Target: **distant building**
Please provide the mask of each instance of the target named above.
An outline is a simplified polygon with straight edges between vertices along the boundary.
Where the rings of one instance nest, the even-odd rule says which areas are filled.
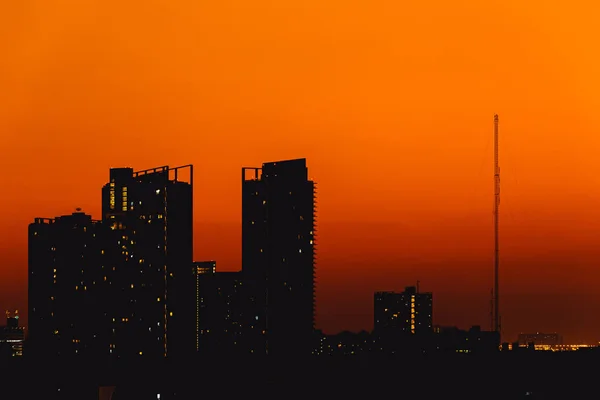
[[[113,271],[105,253],[101,223],[79,210],[75,213],[54,218],[37,218],[29,227],[28,252],[28,315],[29,323],[27,352],[40,356],[94,356],[104,352],[108,354],[109,327],[106,312],[107,303],[101,300],[111,284],[108,279]]]
[[[500,336],[498,332],[490,331],[482,331],[480,326],[474,326],[467,330],[462,330],[456,327],[445,327],[438,326],[434,327],[434,342],[437,351],[444,352],[472,353],[495,352],[500,350]]]
[[[223,356],[242,352],[242,318],[243,296],[243,284],[240,272],[216,272],[210,267],[207,271],[198,270],[197,281],[198,302],[196,339],[197,349],[202,355]]]
[[[1,354],[13,357],[18,357],[23,355],[24,331],[24,327],[19,326],[19,316],[17,310],[11,317],[11,313],[7,310],[6,315],[6,326],[0,327],[0,352]]]
[[[404,292],[376,292],[374,295],[374,331],[381,334],[390,333],[396,333],[416,335],[431,334],[432,332],[433,297],[431,292],[425,293],[419,292],[416,287],[411,286],[406,288]]]
[[[538,346],[543,345],[550,346],[563,345],[562,337],[557,333],[537,333],[522,333],[518,335],[518,340],[519,346],[527,346],[532,343]]]
[[[254,347],[257,352],[273,355],[310,354],[315,320],[315,184],[309,178],[305,159],[296,159],[262,164],[262,168],[242,168],[242,269],[245,284],[256,305],[254,310],[248,309],[246,324],[254,323],[255,332],[266,331],[266,335],[253,335],[258,342]]]

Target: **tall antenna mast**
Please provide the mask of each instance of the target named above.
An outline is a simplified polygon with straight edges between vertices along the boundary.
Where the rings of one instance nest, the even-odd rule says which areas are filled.
[[[499,214],[500,192],[500,179],[499,156],[498,158],[499,148],[498,119],[498,114],[494,114],[494,119],[494,212],[494,243],[495,247],[494,252],[494,287],[493,291],[494,307],[494,331],[499,333],[501,332],[499,306]]]
[[[490,320],[490,330],[493,331],[494,331],[495,326],[494,309],[494,302],[495,304],[494,297],[494,291],[493,287],[492,287],[490,295],[490,304],[489,302],[490,310],[489,314]]]

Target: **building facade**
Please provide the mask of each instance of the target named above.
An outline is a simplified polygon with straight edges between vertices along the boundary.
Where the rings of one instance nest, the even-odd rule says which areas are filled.
[[[195,275],[193,261],[193,170],[191,165],[177,168],[162,167],[135,172],[130,168],[115,168],[110,170],[109,182],[102,188],[102,220],[96,221],[78,209],[76,213],[51,219],[38,217],[29,227],[29,332],[28,349],[40,356],[77,356],[126,358],[153,357],[160,358],[193,356],[195,347]]]
[[[200,338],[201,332],[200,325],[200,313],[203,299],[201,293],[204,289],[202,282],[202,276],[209,274],[211,275],[216,273],[216,261],[213,260],[209,261],[197,261],[193,263],[194,274],[195,278],[195,320],[196,324],[195,329],[195,349],[198,353],[200,349]]]
[[[315,315],[315,243],[316,217],[315,184],[309,178],[305,159],[297,159],[262,164],[262,168],[242,168],[242,272],[255,306],[255,310],[248,310],[246,317],[252,320],[258,332],[265,331],[265,335],[256,337],[258,341],[253,350],[274,355],[283,355],[292,352],[299,354],[310,354]]]
[[[36,355],[50,357],[88,356],[92,357],[110,352],[108,345],[110,332],[108,328],[106,304],[103,300],[103,295],[108,289],[110,283],[106,276],[110,274],[104,248],[102,224],[79,210],[75,213],[54,218],[37,218],[29,225],[28,240],[28,309],[29,313],[28,346],[27,350]]]
[[[114,168],[110,170],[109,182],[102,188],[102,215],[104,223],[112,233],[110,243],[112,254],[110,268],[115,271],[112,286],[112,299],[111,321],[115,339],[111,344],[114,352],[125,358],[142,356],[155,357],[182,357],[193,354],[195,346],[195,325],[193,251],[193,166],[171,168],[167,166],[138,171],[128,168]]]
[[[374,330],[381,333],[390,332],[405,334],[418,335],[428,334],[432,333],[433,296],[431,292],[423,293],[418,291],[416,287],[406,287],[405,292],[376,292],[374,295]]]
[[[240,272],[217,272],[213,270],[197,274],[198,302],[197,337],[197,350],[203,356],[223,356],[244,354],[242,333],[244,299],[243,294],[243,282]]]

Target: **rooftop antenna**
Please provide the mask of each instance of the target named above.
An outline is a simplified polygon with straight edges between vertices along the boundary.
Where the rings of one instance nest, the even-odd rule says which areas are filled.
[[[494,284],[493,295],[494,309],[493,330],[499,334],[501,333],[499,306],[499,214],[500,192],[500,181],[499,154],[498,114],[494,114],[494,119],[494,212],[493,210],[494,218]]]

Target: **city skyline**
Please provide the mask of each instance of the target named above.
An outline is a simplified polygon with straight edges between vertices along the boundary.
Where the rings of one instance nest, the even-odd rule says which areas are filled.
[[[140,358],[159,365],[164,360],[185,361],[228,358],[266,360],[308,360],[310,356],[374,356],[472,353],[493,355],[500,350],[501,339],[499,330],[487,331],[476,325],[467,330],[433,324],[433,293],[419,291],[419,285],[406,287],[404,292],[380,291],[374,293],[372,332],[328,334],[315,327],[318,234],[317,185],[309,177],[307,159],[301,158],[261,163],[261,167],[241,168],[242,206],[242,266],[239,272],[218,271],[216,261],[193,261],[193,204],[194,168],[192,164],[176,167],[162,166],[139,170],[129,167],[110,168],[108,182],[101,187],[102,219],[96,220],[78,209],[74,213],[53,218],[37,218],[28,226],[28,329],[24,342],[17,311],[14,319],[7,311],[7,326],[0,329],[2,354],[11,358],[24,355],[29,362],[68,361],[90,365],[100,363],[123,363],[133,365]],[[548,344],[533,334],[531,343],[512,345],[513,350]],[[508,342],[502,344],[503,350],[510,350]]]
[[[195,259],[216,259],[222,270],[237,271],[241,265],[241,246],[239,168],[264,161],[302,157],[310,158],[312,177],[319,185],[318,327],[329,331],[369,329],[372,323],[372,291],[398,290],[419,280],[424,290],[436,293],[435,316],[441,324],[488,326],[493,263],[491,114],[498,112],[502,119],[502,191],[501,220],[502,310],[504,334],[514,340],[519,332],[561,332],[567,342],[598,342],[600,323],[587,316],[600,310],[597,239],[600,235],[598,140],[598,59],[592,54],[594,6],[509,2],[500,5],[478,4],[373,5],[312,2],[276,7],[261,4],[251,11],[241,1],[226,5],[171,4],[159,11],[146,4],[143,19],[135,1],[129,7],[106,2],[96,7],[34,4],[29,10],[10,3],[6,15],[14,15],[3,27],[14,46],[3,47],[4,74],[0,78],[5,95],[0,98],[0,135],[3,153],[0,174],[4,187],[0,205],[6,214],[0,227],[0,308],[26,310],[26,226],[36,217],[70,214],[78,206],[97,219],[101,216],[96,189],[111,166],[197,165]],[[112,22],[91,17],[99,12]],[[22,28],[34,20],[35,30]]]
[[[285,160],[276,162],[264,163],[262,168],[250,168],[246,167],[242,168],[242,182],[244,187],[250,184],[254,185],[254,183],[258,177],[260,180],[261,171],[265,165],[289,164],[293,167],[294,163],[300,161],[304,163],[306,159],[296,159],[294,160]],[[133,172],[134,168],[111,168],[111,182],[114,182],[113,173],[117,175],[120,173],[127,175],[128,173],[132,173],[136,176],[146,174],[146,173],[155,174],[159,171],[164,170],[169,171],[169,167],[156,167],[144,170]],[[106,218],[116,218],[108,212],[109,205],[112,210],[115,206],[114,194],[112,196],[112,186],[111,189],[111,194],[109,197],[109,185],[105,184],[102,191],[102,200],[103,214],[105,214]],[[97,222],[92,216],[86,214],[81,208],[77,208],[72,215],[66,214],[60,217],[56,216],[56,221],[62,219],[81,218],[77,216],[79,215],[83,216],[88,222],[88,224],[93,224]],[[184,180],[188,179],[191,184],[193,181],[193,165],[187,165],[183,167],[171,168],[171,176],[176,171],[178,171],[182,168],[189,168],[188,174],[183,176]],[[461,324],[460,328],[466,328],[469,326],[478,325],[484,328],[491,329],[486,325],[480,323],[478,319],[472,322],[474,323]],[[434,320],[436,326],[446,325],[448,326],[455,325],[451,320],[447,322],[445,321]],[[47,223],[46,220],[51,222],[55,219],[43,218],[35,218],[35,224],[31,226],[37,225],[38,219],[42,224]],[[375,326],[371,324],[371,326],[367,325],[359,329],[354,329],[355,332],[361,330],[370,330],[375,328]],[[382,292],[393,292],[398,288],[391,288],[387,288],[375,291],[375,293]],[[250,217],[248,217],[241,222],[248,224],[250,219],[255,219],[257,215],[250,214]],[[325,332],[329,334],[338,333],[343,331],[347,331],[347,329],[338,329],[340,330]],[[252,193],[247,192],[254,196],[254,186],[252,186],[246,189],[246,193],[249,189]],[[513,338],[506,335],[503,336],[506,341],[512,341]],[[24,319],[25,325],[28,321],[28,314],[26,310],[24,314],[26,316]],[[126,207],[126,198],[123,199],[123,207]],[[227,270],[219,269],[220,273],[224,272],[227,273]],[[315,326],[316,329],[323,330],[321,326]],[[455,312],[454,316],[459,316],[461,313]],[[523,330],[519,331],[519,335],[524,334]],[[242,199],[248,196],[248,194],[242,195]],[[128,196],[125,191],[122,196]],[[531,330],[530,332],[540,331],[539,329],[537,330]],[[257,251],[259,246],[255,245]],[[256,186],[256,188],[260,188],[262,186]],[[310,225],[316,228],[316,225]],[[120,209],[120,201],[118,205]],[[310,233],[312,237],[312,229]],[[576,342],[574,343],[578,344],[581,342]],[[263,200],[263,205],[266,203]],[[236,271],[228,271],[231,272],[238,272]],[[256,173],[256,176],[252,175]],[[310,181],[310,182],[312,186],[312,181]],[[118,214],[116,214],[118,219]],[[193,257],[197,259],[196,256]],[[240,267],[242,266],[240,262]],[[317,311],[318,307],[316,307]]]

